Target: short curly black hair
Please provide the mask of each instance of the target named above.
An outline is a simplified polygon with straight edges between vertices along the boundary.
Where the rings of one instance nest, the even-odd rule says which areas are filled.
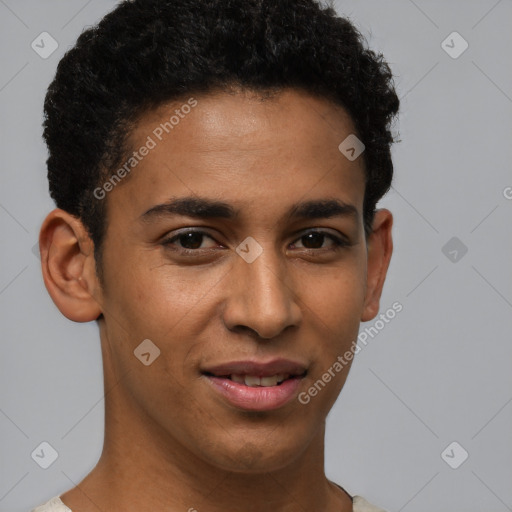
[[[107,223],[105,202],[96,198],[93,192],[134,149],[128,148],[128,136],[141,115],[165,102],[236,87],[259,92],[279,91],[288,88],[300,89],[344,107],[354,123],[358,136],[365,145],[364,160],[366,176],[364,211],[365,232],[369,234],[377,202],[390,189],[393,171],[390,147],[394,140],[390,127],[399,107],[391,71],[383,56],[368,49],[361,34],[349,20],[338,16],[335,10],[314,0],[125,0],[93,27],[82,32],[76,43],[59,62],[55,77],[48,89],[44,105],[44,136],[49,152],[47,162],[50,193],[57,206],[81,219],[93,241],[99,276],[101,272],[101,249]]]

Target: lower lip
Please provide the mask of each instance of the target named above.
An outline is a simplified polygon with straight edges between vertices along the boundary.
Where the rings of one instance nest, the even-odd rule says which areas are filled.
[[[214,390],[218,392],[234,406],[245,410],[258,411],[267,411],[276,409],[285,405],[296,397],[303,377],[293,377],[282,382],[279,386],[259,387],[252,387],[237,383],[227,378],[210,376],[207,376],[208,381],[210,382]]]

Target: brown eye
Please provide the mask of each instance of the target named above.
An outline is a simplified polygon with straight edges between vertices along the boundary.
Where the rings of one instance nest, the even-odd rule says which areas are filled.
[[[202,244],[205,238],[214,239],[205,232],[193,230],[187,230],[175,235],[172,237],[164,240],[161,245],[186,254],[194,252],[200,252],[201,249],[210,249],[213,247],[201,247]]]
[[[341,247],[344,247],[348,245],[348,243],[341,239],[329,233],[321,231],[312,231],[303,235],[298,239],[302,241],[302,243],[305,249],[309,250],[324,249],[328,249],[335,250]],[[326,239],[331,240],[331,247],[322,247]]]
[[[191,232],[177,236],[177,240],[180,242],[181,246],[187,249],[199,249],[202,244],[203,239],[204,235],[200,233],[196,232]]]

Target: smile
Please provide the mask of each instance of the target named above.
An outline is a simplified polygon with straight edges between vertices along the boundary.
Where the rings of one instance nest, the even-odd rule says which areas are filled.
[[[231,406],[240,409],[254,411],[269,411],[283,407],[297,396],[302,380],[306,376],[307,372],[305,365],[287,360],[280,359],[264,363],[252,361],[242,361],[223,364],[202,371],[203,375],[215,394],[220,397]]]
[[[240,384],[244,384],[250,387],[258,387],[256,386],[264,387],[277,386],[290,377],[290,374],[279,374],[271,376],[266,377],[262,377],[247,375],[241,375],[233,374],[226,377],[231,379],[231,380]]]

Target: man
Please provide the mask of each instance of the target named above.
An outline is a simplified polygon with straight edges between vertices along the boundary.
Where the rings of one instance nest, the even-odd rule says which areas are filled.
[[[360,323],[375,318],[392,250],[392,215],[375,204],[391,186],[390,125],[399,105],[387,63],[362,45],[361,36],[349,22],[312,0],[139,0],[122,2],[96,26],[85,31],[61,61],[45,101],[45,139],[49,148],[48,171],[51,194],[58,207],[47,216],[39,232],[43,277],[53,301],[66,317],[77,322],[98,321],[104,368],[105,408],[105,442],[99,462],[78,486],[36,508],[36,512],[221,511],[280,511],[357,512],[381,510],[326,479],[324,468],[325,421],[347,378],[351,360],[339,357],[354,349]]]

